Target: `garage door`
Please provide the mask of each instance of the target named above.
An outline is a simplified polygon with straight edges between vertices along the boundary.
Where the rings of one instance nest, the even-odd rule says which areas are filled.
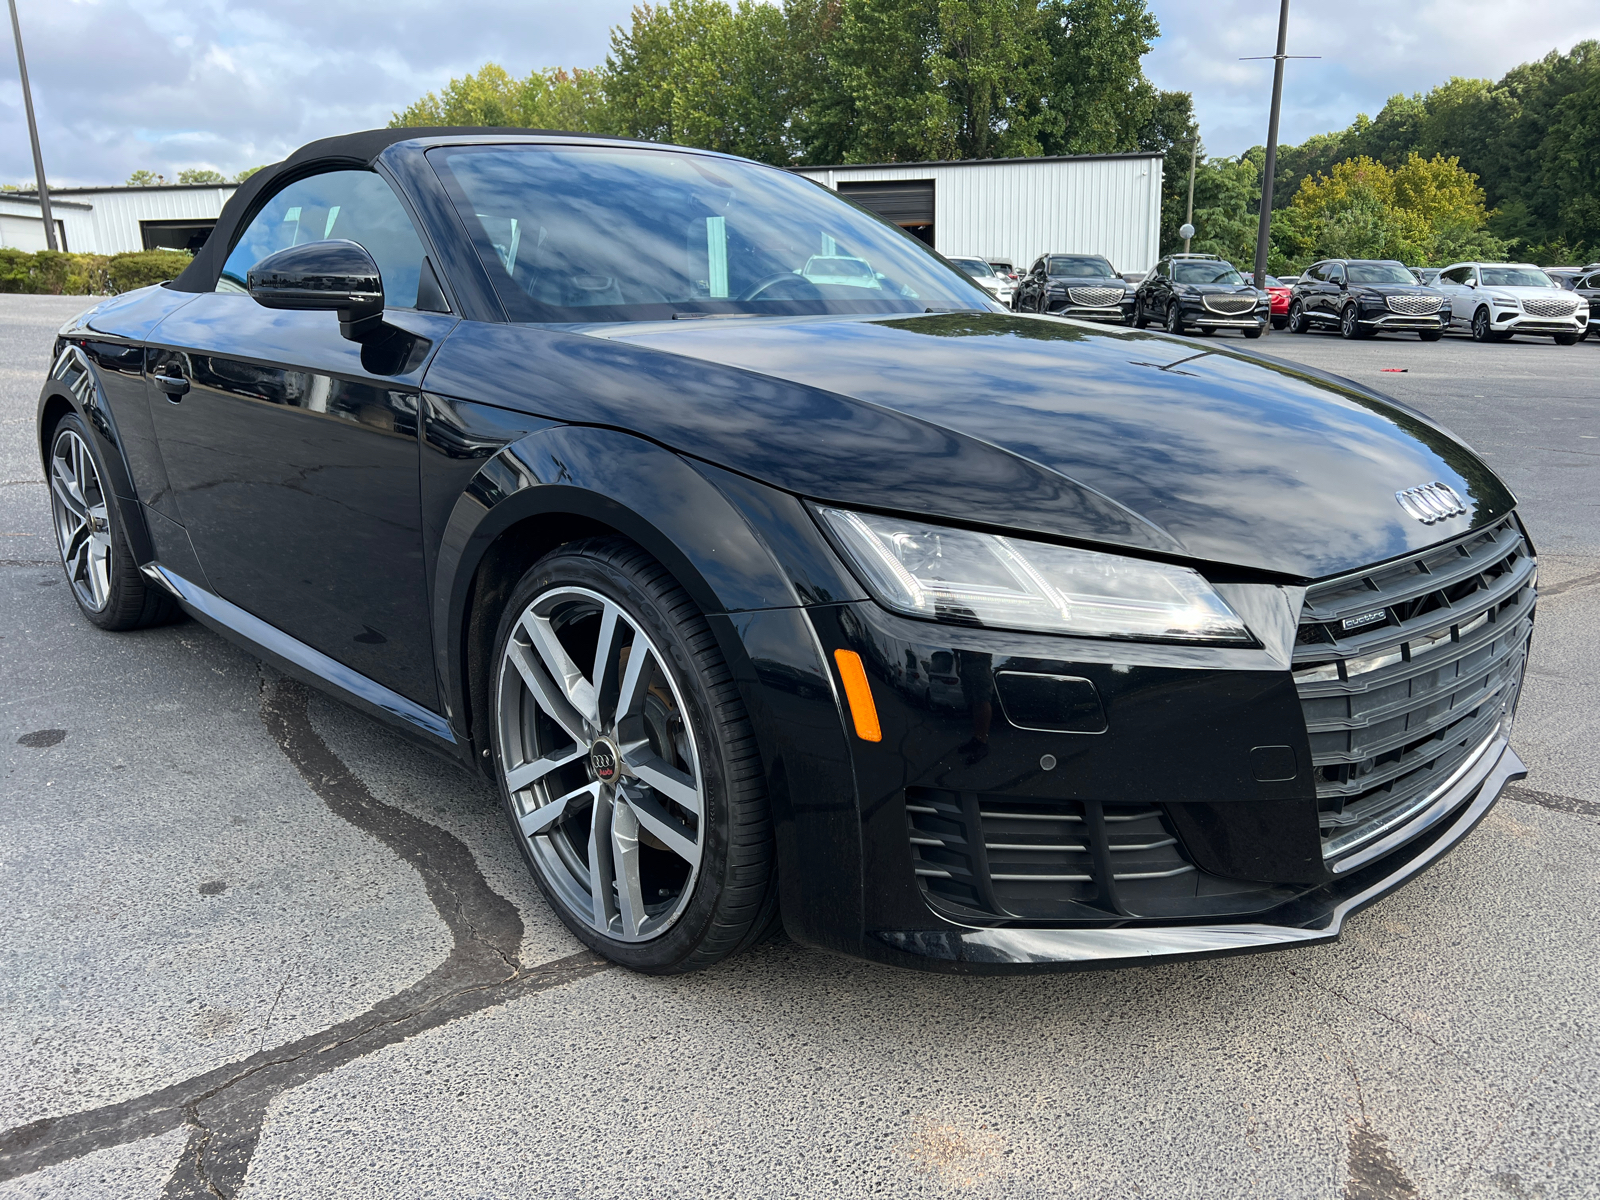
[[[855,182],[839,182],[837,191],[841,194],[897,224],[908,227],[933,225],[934,217],[934,180]]]

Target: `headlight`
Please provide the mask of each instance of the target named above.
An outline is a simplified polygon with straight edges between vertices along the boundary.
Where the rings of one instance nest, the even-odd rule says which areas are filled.
[[[1115,555],[943,527],[910,520],[821,507],[818,511],[875,598],[889,609],[912,616],[991,627],[1099,637],[1250,643],[1253,639],[1237,615],[1203,577],[1192,569]]]

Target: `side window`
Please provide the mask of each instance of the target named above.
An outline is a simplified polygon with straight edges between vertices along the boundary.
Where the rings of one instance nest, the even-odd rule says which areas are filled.
[[[1442,284],[1459,285],[1464,282],[1465,274],[1465,268],[1456,268],[1444,271],[1440,274],[1438,282]]]
[[[1313,265],[1306,273],[1305,279],[1310,282],[1319,283],[1328,281],[1328,264],[1319,263]]]
[[[422,244],[404,208],[385,180],[369,170],[332,171],[296,181],[274,195],[246,228],[229,255],[216,286],[218,292],[243,292],[249,269],[266,256],[294,245],[329,239],[352,239],[367,249],[380,269],[387,306],[398,308],[415,307],[423,256]]]
[[[1044,273],[1044,264],[1045,260],[1042,258],[1036,262],[1031,269],[1030,273],[1035,276],[1042,276]]]
[[[1345,279],[1345,272],[1344,267],[1340,264],[1329,264],[1325,269],[1325,277],[1328,283],[1337,284],[1341,282]]]
[[[1163,260],[1155,267],[1155,274],[1162,278],[1170,278],[1170,264],[1167,260]]]

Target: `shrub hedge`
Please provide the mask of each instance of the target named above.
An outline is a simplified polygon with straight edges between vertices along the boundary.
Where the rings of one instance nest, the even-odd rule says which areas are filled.
[[[125,253],[111,256],[50,251],[29,252],[0,247],[0,293],[75,295],[118,294],[174,278],[189,264],[192,256],[185,251],[157,250]]]

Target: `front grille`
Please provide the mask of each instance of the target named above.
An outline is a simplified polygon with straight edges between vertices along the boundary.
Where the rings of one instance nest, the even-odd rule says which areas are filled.
[[[1442,306],[1442,298],[1422,295],[1388,295],[1385,300],[1389,311],[1399,314],[1415,316],[1436,314]]]
[[[1203,296],[1203,304],[1209,311],[1222,315],[1237,316],[1253,311],[1257,304],[1256,297],[1249,296],[1208,295]]]
[[[1571,299],[1527,299],[1523,301],[1522,308],[1528,315],[1547,318],[1568,317],[1572,316],[1576,310],[1576,305]]]
[[[1183,854],[1163,812],[1156,805],[1040,800],[912,787],[906,791],[906,812],[915,873],[924,893],[935,906],[965,914],[1033,920],[1086,919],[1144,913],[1163,899],[1195,895],[1195,868]]]
[[[1307,591],[1294,654],[1294,673],[1308,729],[1318,797],[1324,857],[1332,862],[1348,855],[1421,813],[1509,722],[1520,685],[1533,624],[1535,563],[1513,517],[1493,526],[1407,558],[1317,585]]]
[[[1073,287],[1068,289],[1068,295],[1073,305],[1085,307],[1102,307],[1120,305],[1126,291],[1122,288],[1102,287]]]

